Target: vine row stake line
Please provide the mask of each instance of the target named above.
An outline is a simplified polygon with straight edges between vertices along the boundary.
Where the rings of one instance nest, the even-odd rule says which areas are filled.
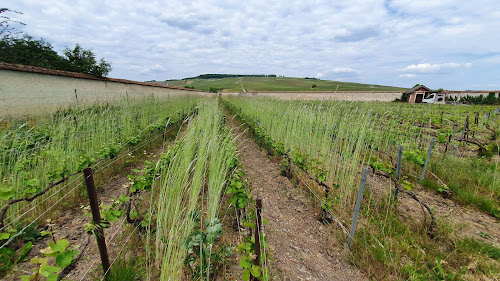
[[[435,137],[433,137],[433,139],[431,141],[430,146],[428,151],[427,156],[422,172],[420,179],[421,182],[424,179],[427,167],[430,160],[432,150],[435,143]]]
[[[261,217],[262,205],[262,198],[258,197],[256,199],[256,227],[254,236],[255,240],[255,253],[256,257],[254,263],[255,265],[260,267],[261,249],[261,231],[262,221]],[[252,277],[252,280],[259,280],[255,277]]]
[[[104,273],[105,274],[109,271],[110,265],[109,258],[106,246],[104,234],[100,216],[99,205],[95,188],[92,168],[88,167],[83,170],[83,172],[86,184],[93,220],[96,227],[96,238],[100,255]]]
[[[351,248],[354,235],[358,216],[361,203],[363,195],[364,189],[365,184],[367,176],[368,168],[364,167],[360,187],[356,203],[352,222],[348,240],[348,247]]]

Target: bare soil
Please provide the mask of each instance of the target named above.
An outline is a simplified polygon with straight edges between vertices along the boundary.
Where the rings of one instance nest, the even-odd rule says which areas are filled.
[[[439,223],[449,225],[453,230],[453,235],[459,238],[474,238],[492,244],[497,247],[500,247],[500,225],[498,219],[486,214],[471,207],[464,206],[452,200],[443,198],[442,196],[426,189],[418,185],[415,191],[420,200],[428,204],[436,214]],[[417,220],[423,220],[423,215],[420,205],[414,200],[407,195],[402,194],[401,199],[401,203],[398,207],[398,211],[402,214],[406,214]]]
[[[491,244],[500,248],[500,225],[499,220],[472,207],[463,205],[450,199],[443,198],[441,195],[427,189],[417,184],[417,186],[412,190],[422,202],[428,204],[435,214],[438,224],[452,229],[452,235],[460,239],[469,238],[474,238]],[[414,222],[418,225],[423,225],[425,219],[428,223],[430,219],[428,214],[424,213],[420,204],[408,195],[403,193],[399,193],[398,202],[398,213],[405,219],[409,221]],[[386,195],[393,190],[394,184],[388,179],[371,173],[368,178],[368,188],[372,189],[374,196],[382,196]]]
[[[272,257],[267,265],[270,270],[272,280],[366,280],[362,273],[351,265],[343,255],[344,251],[333,229],[320,223],[317,219],[317,214],[302,191],[294,186],[289,179],[280,175],[280,167],[277,163],[269,159],[266,152],[260,149],[254,141],[243,130],[235,120],[228,118],[234,133],[237,137],[237,143],[241,161],[251,186],[254,197],[260,196],[263,200],[263,216],[270,223],[264,227],[270,249],[267,249]]]

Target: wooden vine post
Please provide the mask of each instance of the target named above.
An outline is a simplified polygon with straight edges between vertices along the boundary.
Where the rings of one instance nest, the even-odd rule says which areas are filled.
[[[466,119],[466,121],[465,121],[462,134],[461,140],[463,143],[465,139],[468,139],[468,134],[467,132],[469,128],[469,117],[467,114]]]
[[[256,228],[254,233],[255,247],[255,253],[256,257],[254,263],[254,265],[259,266],[260,268],[261,264],[261,235],[262,219],[261,215],[262,209],[262,200],[260,197],[256,197]],[[258,281],[257,277],[252,276],[252,280]]]
[[[102,263],[104,275],[109,272],[110,266],[109,258],[106,246],[104,234],[100,216],[99,205],[95,188],[92,168],[88,167],[83,170],[84,177],[86,183],[87,191],[90,203],[91,211],[96,230],[95,234]]]

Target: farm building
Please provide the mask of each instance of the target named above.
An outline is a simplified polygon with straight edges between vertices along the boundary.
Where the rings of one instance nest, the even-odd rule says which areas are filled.
[[[422,101],[431,91],[429,88],[423,85],[416,85],[416,86],[412,88],[404,93],[407,97],[407,101],[410,103],[421,103]]]
[[[477,97],[481,96],[486,97],[489,93],[494,93],[496,97],[500,91],[495,90],[493,91],[451,91],[435,90],[431,90],[427,87],[423,85],[416,85],[416,86],[403,93],[403,98],[406,98],[407,103],[445,103],[448,99],[459,100],[466,97]]]

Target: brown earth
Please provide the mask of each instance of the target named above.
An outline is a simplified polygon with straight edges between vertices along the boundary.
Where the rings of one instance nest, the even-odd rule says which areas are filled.
[[[466,206],[450,199],[444,198],[440,195],[417,184],[411,191],[416,194],[419,199],[430,207],[435,214],[438,224],[452,228],[452,235],[460,239],[469,238],[474,238],[491,244],[500,248],[500,225],[499,220],[470,206]],[[424,213],[419,203],[408,195],[403,193],[399,193],[398,202],[398,212],[404,219],[414,222],[418,225],[423,225],[425,219],[428,224],[430,219],[428,212]],[[368,177],[367,188],[372,190],[375,196],[386,196],[394,189],[394,184],[388,179],[371,173]]]
[[[421,201],[427,203],[433,210],[436,214],[439,223],[448,225],[453,228],[453,235],[459,238],[474,238],[494,245],[500,248],[500,225],[498,219],[486,214],[471,207],[464,206],[452,200],[444,198],[438,194],[427,190],[422,187],[418,186],[415,192]],[[405,214],[419,220],[423,219],[422,211],[419,204],[408,196],[403,193],[401,203],[398,207],[398,211],[402,214]]]
[[[301,190],[295,187],[288,178],[281,176],[278,163],[271,161],[267,156],[238,124],[237,122],[229,118],[233,133],[238,136],[236,140],[241,162],[251,185],[253,197],[260,196],[263,200],[263,216],[270,223],[264,227],[270,249],[268,249],[272,258],[268,260],[267,266],[270,270],[272,280],[366,280],[362,273],[351,265],[343,255],[344,251],[333,229],[320,223],[317,219],[317,213],[303,194]]]

